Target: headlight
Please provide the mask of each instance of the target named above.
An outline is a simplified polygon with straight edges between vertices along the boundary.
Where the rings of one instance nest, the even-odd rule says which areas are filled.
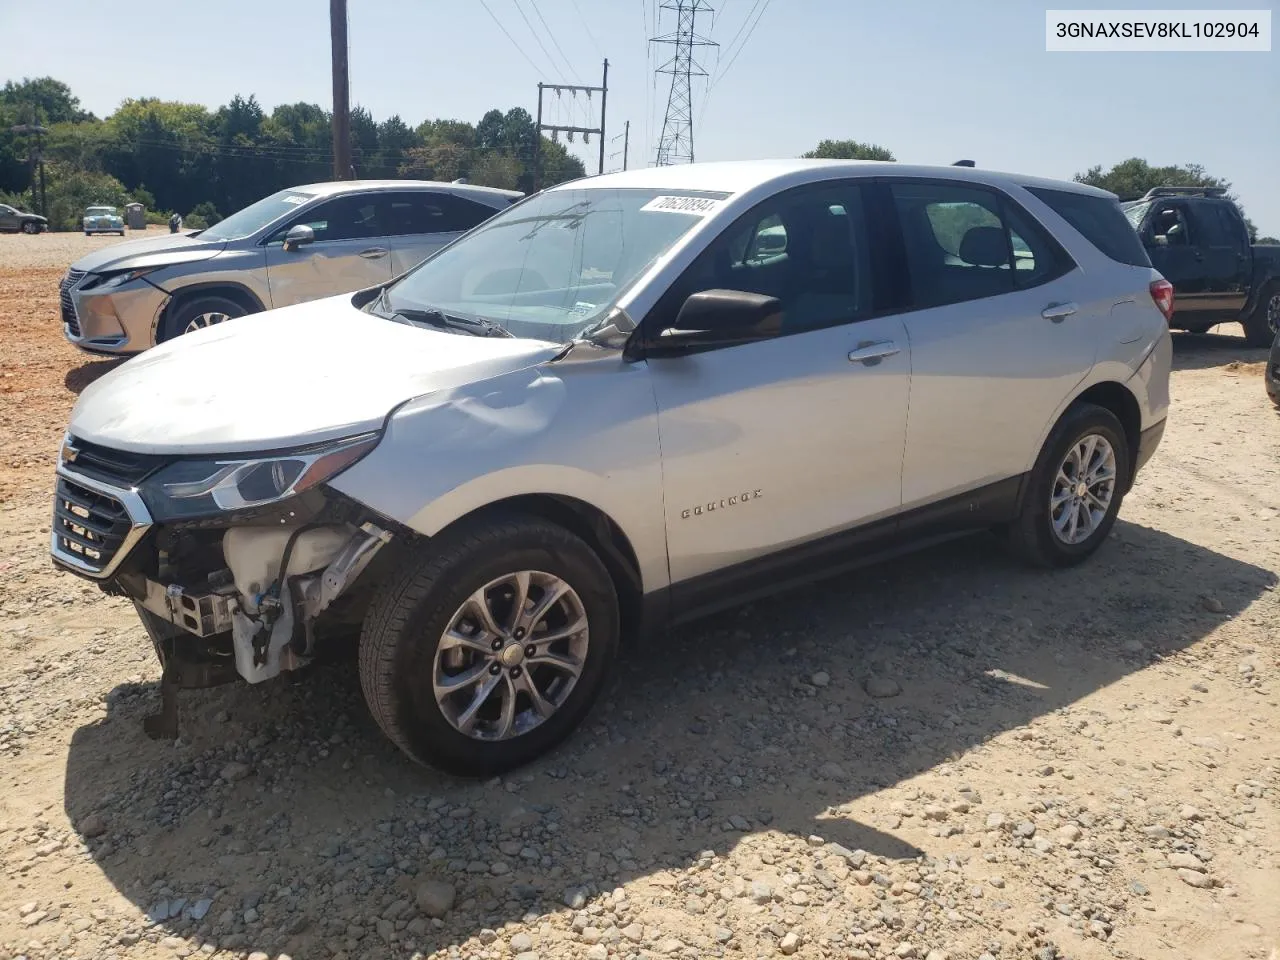
[[[289,452],[257,457],[179,460],[143,483],[139,492],[155,520],[162,522],[203,517],[265,506],[302,493],[329,479],[353,464],[377,445],[378,434],[368,434]]]
[[[98,280],[81,286],[82,290],[94,289],[99,290],[114,288],[154,272],[160,267],[144,268],[111,272],[96,275]]]

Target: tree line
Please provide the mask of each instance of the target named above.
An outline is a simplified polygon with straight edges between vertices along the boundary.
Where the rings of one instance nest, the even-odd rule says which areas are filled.
[[[220,108],[149,98],[125,100],[111,115],[101,119],[84,110],[69,86],[51,77],[8,81],[0,90],[0,200],[32,210],[38,205],[33,157],[37,142],[34,134],[12,132],[13,125],[44,125],[43,150],[46,163],[48,214],[52,229],[77,229],[86,205],[142,202],[157,223],[178,211],[192,227],[216,220],[278,189],[333,178],[331,113],[313,103],[280,104],[268,113],[253,96],[237,96]],[[586,175],[583,165],[559,143],[538,135],[533,118],[522,107],[489,111],[475,123],[459,120],[426,120],[412,127],[397,115],[378,122],[359,105],[350,113],[353,165],[358,178],[468,179],[471,183],[526,191]]]
[[[1208,174],[1204,167],[1198,164],[1154,166],[1143,158],[1129,158],[1106,170],[1099,164],[1073,176],[1074,181],[1112,191],[1123,201],[1139,199],[1151,188],[1162,186],[1180,186],[1222,188],[1240,210],[1248,230],[1251,243],[1277,244],[1280,240],[1272,237],[1259,238],[1257,228],[1247,216],[1239,199],[1231,193],[1232,184],[1225,179]],[[822,140],[815,149],[804,154],[803,158],[896,161],[891,151],[879,145],[851,140]]]

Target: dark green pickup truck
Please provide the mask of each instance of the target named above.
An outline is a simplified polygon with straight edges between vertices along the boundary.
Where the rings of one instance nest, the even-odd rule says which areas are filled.
[[[1163,187],[1151,189],[1140,199],[1122,204],[1128,217],[1138,232],[1155,268],[1175,287],[1175,301],[1171,327],[1200,333],[1221,322],[1239,321],[1244,327],[1247,342],[1253,346],[1269,346],[1280,328],[1280,245],[1251,245],[1242,215],[1223,190],[1215,188]]]

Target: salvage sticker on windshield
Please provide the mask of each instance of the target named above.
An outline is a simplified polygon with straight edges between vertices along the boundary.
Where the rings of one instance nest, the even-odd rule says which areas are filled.
[[[706,216],[717,210],[722,203],[719,199],[700,197],[660,196],[654,198],[641,207],[641,211],[654,212],[672,212],[683,213],[698,216]]]
[[[282,202],[292,204],[301,204],[306,202],[307,198],[303,196],[291,196],[293,195],[282,198]]]

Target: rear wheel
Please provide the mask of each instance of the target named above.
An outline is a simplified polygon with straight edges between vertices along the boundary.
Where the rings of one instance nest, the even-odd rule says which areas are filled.
[[[237,302],[226,297],[214,295],[199,296],[180,304],[165,317],[160,329],[159,342],[164,342],[193,331],[216,325],[225,321],[245,315],[247,311]]]
[[[374,718],[387,736],[414,760],[460,775],[487,777],[534,760],[564,739],[581,721],[600,692],[618,649],[620,626],[617,598],[606,568],[587,544],[561,527],[533,517],[511,516],[475,522],[432,539],[428,549],[395,580],[383,586],[369,608],[360,640],[360,683]]]
[[[1280,283],[1273,282],[1262,291],[1253,309],[1242,321],[1248,346],[1261,347],[1270,346],[1280,331]]]
[[[1020,516],[1007,528],[1011,548],[1023,559],[1040,567],[1066,567],[1083,561],[1099,547],[1114,525],[1128,482],[1132,458],[1123,427],[1111,410],[1092,404],[1080,404],[1070,409],[1053,429],[1030,476]]]

